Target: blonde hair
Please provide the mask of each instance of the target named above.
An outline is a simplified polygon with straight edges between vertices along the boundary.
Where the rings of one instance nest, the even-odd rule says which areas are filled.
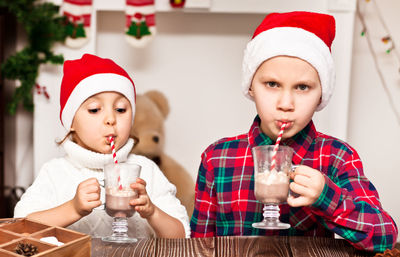
[[[68,138],[71,138],[74,132],[73,130],[69,130],[67,134],[66,134],[62,140],[58,141],[56,139],[56,144],[59,146],[63,144]]]

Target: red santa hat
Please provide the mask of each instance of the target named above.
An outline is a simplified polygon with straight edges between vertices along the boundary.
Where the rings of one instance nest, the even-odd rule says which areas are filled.
[[[242,86],[243,92],[248,98],[253,99],[248,92],[252,82],[255,73],[260,65],[265,61],[273,57],[280,56],[287,56],[296,57],[308,62],[317,70],[320,80],[322,88],[322,97],[320,105],[317,107],[317,111],[321,110],[326,106],[330,99],[334,89],[335,79],[335,69],[333,59],[331,53],[331,45],[335,35],[335,21],[333,16],[325,14],[306,12],[291,12],[287,13],[272,13],[266,16],[262,22],[255,31],[252,40],[248,43],[244,53],[242,79]]]
[[[126,71],[116,64],[114,61],[89,54],[84,54],[81,59],[65,61],[63,71],[64,73],[61,85],[60,96],[60,119],[64,127],[68,130],[70,129],[75,113],[83,102],[88,98],[98,93],[110,91],[121,93],[123,95],[129,100],[132,107],[132,122],[133,122],[135,111],[135,99],[136,95],[134,83]]]

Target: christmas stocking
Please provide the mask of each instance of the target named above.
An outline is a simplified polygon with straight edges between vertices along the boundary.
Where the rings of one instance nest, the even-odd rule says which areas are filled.
[[[126,0],[126,34],[126,38],[129,43],[135,47],[143,47],[147,45],[149,41],[153,38],[156,32],[155,21],[155,13],[154,0]]]
[[[170,5],[174,8],[182,8],[184,6],[185,2],[185,0],[170,0]]]
[[[63,15],[66,16],[66,25],[67,37],[65,43],[68,47],[77,48],[81,47],[88,42],[90,33],[90,23],[92,8],[92,0],[63,0],[61,8]]]

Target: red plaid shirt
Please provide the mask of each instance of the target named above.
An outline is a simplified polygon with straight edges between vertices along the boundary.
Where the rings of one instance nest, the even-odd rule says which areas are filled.
[[[356,151],[347,144],[339,140],[316,131],[312,121],[303,130],[293,137],[281,143],[294,148],[293,164],[299,164],[308,166],[320,171],[324,174],[326,183],[320,197],[312,206],[295,208],[285,204],[280,205],[281,221],[292,224],[289,230],[265,230],[252,228],[252,223],[262,221],[262,204],[256,201],[254,194],[254,167],[251,148],[260,145],[271,145],[275,143],[262,132],[259,126],[261,120],[257,116],[249,132],[235,137],[222,139],[211,145],[203,152],[196,185],[196,196],[194,212],[191,221],[192,237],[203,237],[237,235],[295,235],[332,237],[335,233],[346,239],[357,248],[380,252],[393,247],[396,242],[397,234],[397,227],[392,218],[382,209],[377,191],[370,181],[364,175],[361,161]]]

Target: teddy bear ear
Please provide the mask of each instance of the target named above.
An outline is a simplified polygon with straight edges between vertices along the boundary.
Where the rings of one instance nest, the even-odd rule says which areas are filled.
[[[151,90],[147,92],[144,95],[151,99],[157,106],[165,118],[168,116],[170,110],[169,106],[168,101],[164,94],[157,90]]]

